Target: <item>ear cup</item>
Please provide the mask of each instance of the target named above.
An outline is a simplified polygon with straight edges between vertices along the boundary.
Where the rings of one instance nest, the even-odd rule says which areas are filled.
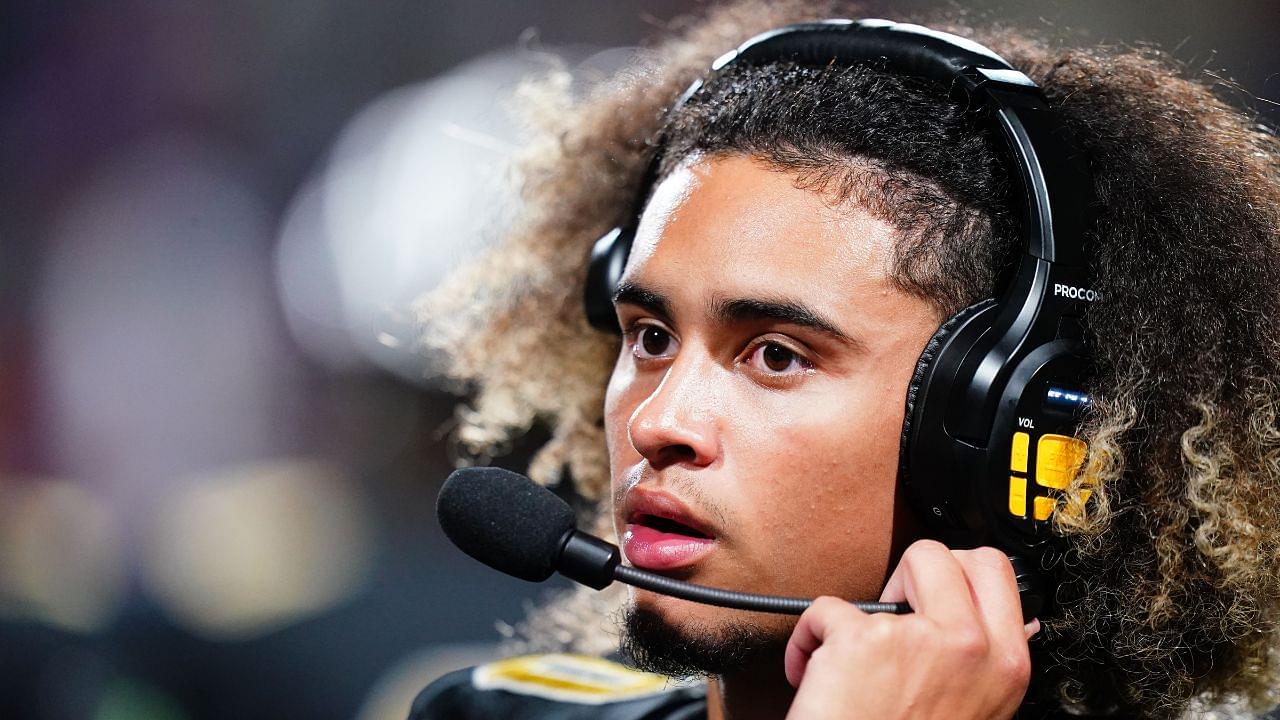
[[[606,332],[620,333],[613,304],[613,297],[624,271],[634,235],[634,230],[619,226],[598,239],[593,247],[584,284],[584,305],[587,319],[591,326]]]
[[[906,392],[906,403],[900,445],[899,468],[899,478],[904,478],[908,464],[908,454],[916,409],[916,404],[920,397],[923,382],[949,337],[968,320],[978,313],[997,304],[995,299],[988,298],[963,308],[944,322],[933,335],[927,343],[918,359]]]

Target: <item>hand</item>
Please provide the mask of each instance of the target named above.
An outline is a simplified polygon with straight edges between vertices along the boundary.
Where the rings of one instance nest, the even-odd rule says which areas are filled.
[[[785,668],[788,681],[798,690],[787,720],[820,720],[835,718],[986,720],[1011,718],[1022,700],[1030,678],[1029,639],[1040,627],[1037,619],[1024,626],[1014,573],[1008,558],[996,549],[952,550],[934,541],[917,541],[906,550],[882,594],[881,601],[907,601],[915,611],[909,615],[866,614],[840,598],[820,597],[801,617],[786,649]]]

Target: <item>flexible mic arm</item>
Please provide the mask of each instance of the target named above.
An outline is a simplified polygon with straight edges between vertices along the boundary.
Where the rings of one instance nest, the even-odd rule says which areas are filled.
[[[622,566],[620,548],[574,528],[575,516],[569,505],[551,491],[518,474],[497,468],[465,468],[455,471],[444,484],[437,500],[437,515],[444,533],[464,552],[494,569],[527,581],[542,582],[556,572],[599,591],[616,581],[694,602],[742,610],[800,615],[813,603],[810,599],[762,595],[702,586],[675,580],[639,568]],[[1039,615],[1049,597],[1043,575],[1021,557],[1011,557],[1026,623]],[[865,612],[904,614],[912,611],[907,603],[856,602],[852,604]]]
[[[518,474],[497,468],[465,468],[455,471],[444,484],[437,499],[437,515],[444,533],[464,552],[494,569],[527,581],[542,582],[556,572],[599,591],[617,581],[689,601],[742,610],[800,615],[813,603],[810,599],[771,596],[705,587],[664,577],[646,570],[622,565],[619,547],[574,528],[575,516],[569,505],[551,491]],[[862,611],[902,614],[912,611],[907,603],[853,602]]]
[[[743,610],[795,615],[801,615],[812,603],[810,599],[765,595],[701,586],[669,578],[643,569],[622,565],[619,548],[599,538],[575,529],[565,532],[555,570],[570,579],[599,590],[617,581],[661,594],[704,604]],[[852,601],[853,605],[864,612],[903,614],[913,612],[906,602],[876,602]]]

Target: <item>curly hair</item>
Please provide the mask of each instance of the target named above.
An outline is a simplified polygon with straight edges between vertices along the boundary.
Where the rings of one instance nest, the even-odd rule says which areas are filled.
[[[1280,141],[1251,115],[1218,98],[1213,84],[1191,77],[1159,51],[1063,48],[1015,31],[933,22],[934,26],[987,44],[1036,81],[1090,156],[1101,205],[1091,269],[1104,298],[1089,309],[1087,343],[1093,358],[1091,413],[1080,432],[1091,450],[1055,523],[1073,548],[1057,596],[1059,613],[1045,622],[1033,690],[1069,708],[1155,719],[1231,701],[1274,705],[1280,590],[1280,207]],[[531,463],[530,476],[548,485],[570,478],[582,496],[607,503],[609,478],[602,423],[603,396],[618,340],[589,329],[580,307],[590,242],[635,212],[635,199],[656,138],[666,138],[665,167],[694,152],[749,154],[795,174],[800,185],[853,198],[897,228],[896,278],[903,289],[931,300],[943,315],[992,294],[1017,227],[1007,203],[1007,173],[986,134],[969,127],[936,87],[866,68],[814,69],[778,64],[733,71],[708,85],[672,118],[664,108],[724,50],[763,30],[798,21],[859,14],[850,5],[749,0],[717,8],[680,26],[637,65],[575,99],[562,72],[523,89],[535,135],[515,166],[523,207],[500,243],[421,302],[425,344],[449,356],[449,373],[476,390],[461,412],[457,440],[466,457],[483,460],[538,423],[551,433]],[[1096,488],[1088,504],[1082,502],[1084,485]]]

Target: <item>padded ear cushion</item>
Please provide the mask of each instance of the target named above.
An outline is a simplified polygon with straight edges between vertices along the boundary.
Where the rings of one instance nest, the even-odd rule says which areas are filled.
[[[972,316],[998,303],[995,299],[988,298],[963,308],[944,322],[929,340],[918,359],[906,393],[906,405],[900,442],[899,477],[903,478],[907,465],[907,456],[916,406],[923,381],[948,338]]]
[[[590,325],[600,330],[616,334],[621,333],[613,306],[613,296],[624,272],[635,231],[629,227],[618,227],[598,239],[593,247],[585,280],[583,297],[586,316]]]

